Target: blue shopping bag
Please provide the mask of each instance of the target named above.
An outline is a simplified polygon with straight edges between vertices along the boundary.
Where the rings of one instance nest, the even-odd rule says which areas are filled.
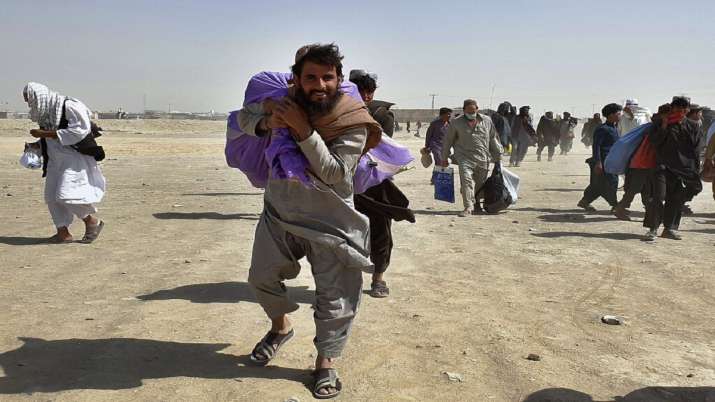
[[[433,174],[435,194],[434,199],[451,203],[455,203],[454,176],[454,169],[450,167],[445,168],[443,167],[435,166]]]

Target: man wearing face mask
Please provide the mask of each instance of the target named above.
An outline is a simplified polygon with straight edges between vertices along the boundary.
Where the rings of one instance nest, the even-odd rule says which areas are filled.
[[[655,240],[658,228],[662,222],[664,228],[661,237],[676,240],[682,239],[678,232],[682,214],[682,209],[685,200],[694,193],[699,193],[702,189],[698,166],[699,162],[699,155],[697,149],[700,139],[700,130],[696,123],[686,117],[690,104],[690,100],[682,96],[677,96],[672,99],[670,114],[660,117],[653,121],[655,129],[649,138],[656,150],[657,167],[653,180],[653,194],[650,207],[646,217],[647,225],[650,229],[646,236],[646,240]]]
[[[472,99],[466,99],[463,105],[464,114],[458,118],[454,119],[450,125],[442,149],[442,166],[446,168],[449,164],[448,159],[452,148],[454,148],[454,156],[459,167],[460,184],[464,207],[459,216],[464,217],[483,211],[475,191],[482,187],[488,178],[490,157],[496,163],[500,162],[503,149],[499,139],[497,131],[490,117],[486,115],[478,113],[479,108],[476,101]]]

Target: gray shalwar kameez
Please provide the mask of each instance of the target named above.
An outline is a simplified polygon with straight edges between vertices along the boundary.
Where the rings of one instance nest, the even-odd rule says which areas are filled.
[[[475,127],[469,126],[469,120],[463,115],[453,120],[449,127],[442,149],[442,160],[448,160],[452,146],[454,150],[454,158],[459,166],[460,184],[461,192],[465,209],[473,210],[477,195],[475,191],[482,187],[489,175],[489,170],[490,153],[493,161],[500,161],[503,150],[496,130],[490,117],[479,113]]]
[[[315,314],[316,335],[314,342],[319,354],[327,358],[339,358],[345,345],[360,302],[363,270],[368,271],[373,267],[369,257],[369,220],[355,210],[353,203],[353,175],[367,139],[367,127],[358,127],[347,131],[327,145],[316,132],[298,145],[310,163],[309,174],[316,184],[313,188],[294,180],[270,179],[264,194],[264,209],[256,230],[248,281],[253,287],[259,302],[269,317],[274,318],[298,310],[298,305],[288,299],[284,280],[296,278],[300,270],[299,259],[305,256],[311,265],[316,287]],[[255,135],[256,124],[264,117],[261,105],[250,105],[239,113],[239,122],[244,132]]]

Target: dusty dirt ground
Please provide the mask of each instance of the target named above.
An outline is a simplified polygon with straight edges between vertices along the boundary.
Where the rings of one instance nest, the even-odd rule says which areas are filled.
[[[613,401],[715,401],[715,207],[709,187],[692,203],[696,215],[684,218],[681,242],[662,240],[650,245],[638,240],[644,232],[640,222],[619,222],[609,215],[604,200],[595,203],[601,212],[587,215],[575,207],[588,180],[585,148],[578,144],[574,153],[550,163],[536,161],[533,147],[522,166],[513,170],[522,177],[521,199],[504,214],[456,218],[460,206],[433,201],[429,170],[419,167],[399,175],[395,181],[410,198],[419,222],[394,224],[395,249],[387,277],[393,296],[383,300],[364,298],[346,353],[337,366],[345,384],[341,401]],[[247,356],[269,326],[246,281],[254,229],[261,210],[263,196],[237,171],[226,167],[223,156],[223,122],[170,121],[100,122],[108,131],[101,140],[110,158],[101,164],[110,186],[99,211],[107,226],[96,244],[43,245],[53,229],[42,195],[40,172],[23,169],[17,162],[31,124],[27,121],[0,121],[0,401],[284,401],[291,397],[311,401],[309,368],[313,362],[312,279],[308,268],[288,286],[303,308],[291,316],[297,333],[268,368],[250,367]],[[598,322],[602,313],[625,316],[625,326],[610,326]],[[402,132],[396,136],[416,153],[423,140]],[[634,204],[635,217],[643,218],[639,197]],[[463,381],[450,381],[443,372],[457,373]],[[71,229],[78,239],[84,230],[77,222]],[[530,354],[540,355],[540,362],[525,359]]]

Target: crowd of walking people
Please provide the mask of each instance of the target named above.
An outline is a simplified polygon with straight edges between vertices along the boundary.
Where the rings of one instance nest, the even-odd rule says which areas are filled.
[[[370,297],[386,298],[391,294],[385,278],[393,249],[392,221],[416,222],[408,199],[398,186],[399,180],[388,177],[359,192],[353,181],[366,154],[387,141],[398,127],[391,102],[374,99],[378,86],[378,75],[360,69],[352,70],[344,80],[342,55],[335,44],[302,46],[294,57],[291,72],[275,77],[288,77],[280,97],[247,98],[241,110],[229,117],[227,141],[277,142],[280,129],[287,140],[272,163],[267,163],[263,209],[255,234],[248,280],[272,325],[253,350],[250,357],[256,365],[267,365],[295,334],[288,315],[299,307],[289,299],[284,281],[298,276],[301,258],[308,258],[315,282],[316,298],[314,307],[316,356],[313,393],[318,399],[338,396],[343,385],[333,365],[346,345],[360,303],[363,271],[371,273]],[[661,225],[663,238],[681,240],[678,230],[687,202],[702,191],[701,168],[715,169],[715,126],[706,133],[702,123],[702,108],[678,95],[652,115],[634,99],[607,104],[582,126],[581,142],[593,151],[587,161],[590,180],[577,206],[594,213],[593,201],[604,198],[618,219],[631,220],[630,205],[638,193],[645,208],[646,241],[656,240]],[[422,152],[431,156],[436,166],[457,165],[463,206],[460,217],[485,213],[479,192],[489,176],[490,165],[508,158],[510,167],[521,167],[529,148],[535,147],[538,162],[546,149],[548,162],[553,162],[559,146],[561,156],[572,152],[578,120],[566,112],[558,116],[547,110],[534,128],[530,105],[517,108],[507,101],[500,104],[495,112],[482,112],[476,99],[465,99],[456,118],[452,109],[441,107],[437,118],[429,124]],[[75,216],[85,221],[84,243],[96,241],[105,224],[96,217],[96,204],[102,200],[106,185],[95,157],[77,144],[97,137],[88,108],[81,101],[57,94],[41,84],[29,83],[22,92],[32,119],[40,126],[29,133],[39,139],[46,172],[45,197],[57,233],[49,240],[60,243],[73,241],[68,228]],[[623,197],[618,201],[619,174],[608,169],[609,153],[636,130],[641,130],[631,153],[627,155]],[[304,179],[294,180],[281,153],[290,148],[307,167],[296,174]]]

